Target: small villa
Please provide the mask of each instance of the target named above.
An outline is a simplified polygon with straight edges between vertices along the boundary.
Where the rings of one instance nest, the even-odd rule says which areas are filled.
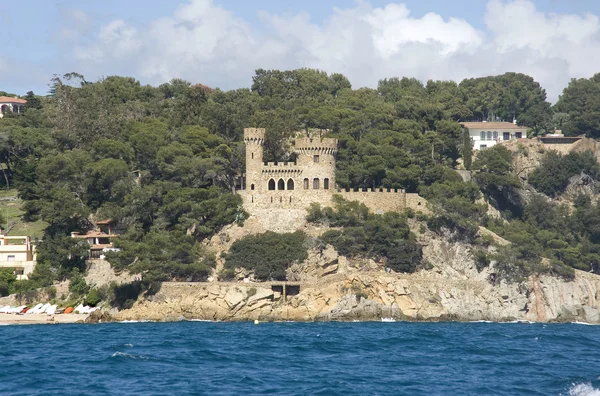
[[[87,232],[88,233],[82,234],[75,232],[71,233],[72,238],[85,239],[90,246],[89,259],[98,259],[103,260],[105,257],[104,253],[111,251],[118,251],[119,249],[114,248],[113,239],[119,237],[119,235],[112,232],[111,224],[111,220],[96,221],[96,228]]]
[[[28,275],[32,273],[35,267],[36,260],[35,251],[35,246],[32,244],[29,236],[11,236],[5,235],[0,229],[0,268],[11,268],[18,280],[24,280],[28,279]]]
[[[461,124],[464,129],[468,131],[472,141],[474,150],[482,150],[491,147],[500,142],[517,139],[526,138],[527,134],[527,127],[520,126],[515,123],[505,122],[463,122]]]
[[[10,112],[19,114],[24,112],[25,105],[27,102],[26,100],[13,97],[0,96],[0,118],[3,118],[5,113]]]

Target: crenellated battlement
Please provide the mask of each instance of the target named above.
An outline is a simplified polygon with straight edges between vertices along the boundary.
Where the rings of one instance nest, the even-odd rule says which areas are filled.
[[[247,143],[251,142],[255,142],[261,144],[264,142],[265,135],[266,131],[265,128],[244,128],[244,141]]]
[[[261,174],[270,176],[275,175],[288,175],[292,174],[297,175],[301,175],[302,173],[302,169],[295,167],[266,167],[262,169]]]
[[[303,138],[299,138],[295,140],[295,151],[298,153],[305,153],[319,151],[328,154],[334,154],[337,152],[338,144],[338,140],[331,138],[309,138],[305,137]]]
[[[264,162],[264,166],[269,168],[278,167],[291,167],[296,166],[296,162]]]
[[[376,188],[375,189],[369,188],[356,188],[354,189],[337,189],[338,194],[339,193],[385,193],[398,194],[398,193],[402,194],[406,193],[404,189]]]

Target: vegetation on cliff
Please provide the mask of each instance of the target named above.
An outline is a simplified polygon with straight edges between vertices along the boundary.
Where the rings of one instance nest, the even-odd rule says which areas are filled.
[[[220,277],[224,279],[232,279],[235,274],[235,268],[244,268],[254,273],[255,279],[263,281],[274,280],[286,280],[286,270],[294,263],[304,261],[308,256],[306,244],[306,235],[300,231],[280,234],[272,232],[248,236],[233,243],[228,254],[224,257],[226,261],[225,268]]]
[[[422,254],[421,246],[416,242],[415,234],[411,233],[405,216],[398,213],[390,212],[380,215],[369,213],[368,209],[363,203],[346,201],[338,196],[334,196],[334,208],[321,208],[319,204],[312,204],[308,212],[307,220],[311,222],[325,224],[336,229],[326,231],[321,237],[322,242],[334,246],[339,253],[348,257],[364,257],[383,262],[385,266],[399,272],[414,272],[421,262]]]
[[[91,227],[91,219],[112,219],[122,252],[109,256],[116,268],[142,272],[151,279],[204,279],[214,264],[214,257],[200,247],[200,241],[217,233],[224,225],[245,220],[240,200],[234,192],[243,169],[243,127],[266,127],[265,160],[289,160],[289,139],[298,129],[325,128],[339,140],[337,180],[340,187],[401,188],[424,195],[433,205],[434,214],[427,223],[440,232],[451,230],[455,237],[473,241],[481,222],[502,233],[536,262],[545,257],[570,266],[597,271],[600,241],[596,241],[593,220],[597,205],[584,202],[569,216],[550,202],[546,222],[532,215],[541,202],[525,203],[519,193],[521,182],[512,172],[511,155],[499,148],[480,153],[472,161],[469,141],[465,138],[457,121],[516,119],[537,135],[562,127],[567,133],[597,135],[598,77],[573,81],[553,109],[546,100],[545,91],[531,77],[516,73],[452,82],[394,78],[381,80],[376,89],[354,89],[344,76],[307,69],[288,71],[257,70],[250,88],[224,91],[175,79],[158,87],[144,86],[133,78],[112,76],[93,83],[74,73],[53,79],[48,97],[27,93],[28,106],[24,115],[7,114],[0,122],[0,186],[18,189],[27,221],[42,220],[48,223],[40,250],[38,266],[29,283],[11,282],[24,288],[45,286],[56,280],[71,277],[74,269],[81,269],[85,255],[68,234],[73,231],[85,231]],[[371,217],[367,215],[356,223],[340,224],[343,229],[329,233],[325,239],[348,253],[390,258],[392,254],[403,258],[392,266],[403,271],[413,270],[419,254],[400,216]],[[564,176],[555,186],[543,169],[534,173],[532,184],[551,197],[564,189]],[[466,183],[453,171],[461,162],[474,169],[474,180]],[[594,165],[582,156],[565,175],[581,170],[595,175]],[[483,197],[503,212],[505,220],[499,221],[488,218]],[[562,248],[552,240],[563,241],[570,246]],[[567,160],[548,157],[548,162]]]

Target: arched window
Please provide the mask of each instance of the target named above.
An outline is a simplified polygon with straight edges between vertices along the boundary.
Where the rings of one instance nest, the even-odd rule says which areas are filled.
[[[327,178],[324,179],[323,187],[325,190],[329,189],[329,179]]]
[[[498,136],[498,132],[496,131],[494,131],[493,134],[493,139],[496,140],[497,140]]]
[[[313,181],[313,189],[315,189],[316,190],[320,188],[319,184],[319,180],[318,178],[314,178]]]
[[[306,178],[304,180],[304,189],[309,189],[309,180],[310,179]]]
[[[486,135],[484,131],[483,130],[480,134],[480,140],[484,140],[486,139]]]
[[[18,113],[18,107],[17,105],[13,105],[13,113]]]
[[[291,179],[288,179],[287,184],[287,190],[294,190],[294,183],[293,179],[289,178]]]
[[[285,183],[283,179],[279,179],[277,189],[280,190],[285,190]]]
[[[0,111],[3,113],[5,113],[8,107],[7,105],[3,105],[0,107]]]
[[[251,184],[251,190],[254,190],[255,188],[254,184]]]
[[[487,133],[487,140],[492,140],[492,133],[493,132],[489,131]]]
[[[268,190],[275,190],[276,188],[276,184],[274,180],[275,179],[270,179],[268,183]]]

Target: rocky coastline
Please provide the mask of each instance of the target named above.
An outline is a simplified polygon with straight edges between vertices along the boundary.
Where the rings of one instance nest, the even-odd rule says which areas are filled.
[[[111,319],[118,321],[135,320],[166,321],[189,320],[238,321],[361,321],[390,319],[414,321],[488,321],[575,322],[600,323],[600,276],[576,270],[575,279],[570,281],[548,276],[532,276],[520,282],[492,284],[489,279],[494,272],[493,266],[478,271],[468,245],[448,242],[438,238],[431,238],[424,247],[424,255],[431,267],[412,274],[388,273],[375,262],[352,262],[329,248],[324,251],[311,251],[308,261],[291,269],[289,278],[299,287],[298,294],[283,296],[277,283],[230,282],[183,283],[165,282],[139,298],[133,307],[113,314]]]

